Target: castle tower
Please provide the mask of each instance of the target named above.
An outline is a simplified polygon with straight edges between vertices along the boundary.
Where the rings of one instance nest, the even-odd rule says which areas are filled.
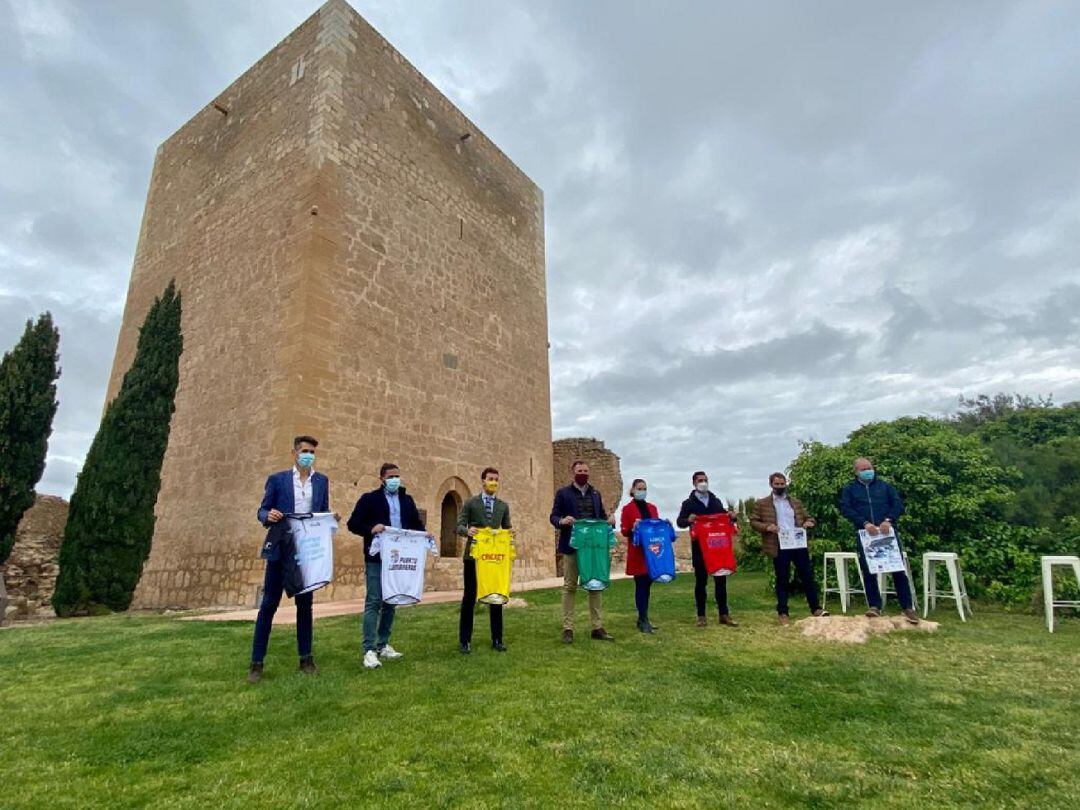
[[[553,490],[542,193],[514,164],[344,1],[331,0],[161,145],[156,156],[109,388],[111,399],[133,358],[138,329],[152,300],[175,277],[183,296],[184,351],[169,445],[165,456],[154,541],[134,602],[143,607],[252,604],[262,580],[262,563],[256,556],[263,532],[254,518],[267,473],[288,467],[292,436],[310,432],[320,440],[317,467],[331,478],[331,507],[347,517],[359,493],[376,486],[379,464],[395,461],[447,557],[435,563],[428,584],[438,588],[460,587],[460,548],[450,526],[462,500],[477,492],[481,467],[498,466],[520,540],[517,578],[547,577],[554,571],[552,531],[546,520]],[[354,598],[363,590],[361,541],[342,528],[336,542],[336,583],[319,598]]]

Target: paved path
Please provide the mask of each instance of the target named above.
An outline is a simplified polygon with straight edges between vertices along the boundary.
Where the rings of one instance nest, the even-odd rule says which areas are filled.
[[[358,599],[315,603],[313,607],[314,618],[359,614],[364,610],[364,599]],[[257,615],[257,609],[235,609],[221,612],[182,616],[180,620],[209,621],[254,621]],[[514,584],[511,589],[512,595],[528,591],[561,587],[563,583],[563,577],[553,577],[544,579]],[[463,593],[460,589],[451,591],[430,591],[424,593],[422,605],[455,602],[460,602]],[[275,625],[296,623],[295,608],[291,600],[286,598],[276,612],[274,620]],[[611,579],[618,580],[627,578],[626,574],[614,574]]]

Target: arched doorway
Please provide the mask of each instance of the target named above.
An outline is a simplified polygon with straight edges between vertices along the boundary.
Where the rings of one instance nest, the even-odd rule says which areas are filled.
[[[461,498],[456,491],[451,490],[445,494],[442,500],[440,514],[440,541],[439,545],[440,555],[444,558],[458,556],[458,538],[456,530],[456,525],[462,502]]]

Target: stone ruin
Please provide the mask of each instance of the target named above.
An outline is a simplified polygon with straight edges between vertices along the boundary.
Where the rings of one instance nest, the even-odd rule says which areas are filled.
[[[58,563],[59,552],[68,513],[68,502],[58,497],[39,494],[35,503],[24,515],[17,530],[15,544],[7,563],[0,567],[7,593],[7,604],[0,618],[8,620],[30,620],[54,617],[51,601],[59,568]]]

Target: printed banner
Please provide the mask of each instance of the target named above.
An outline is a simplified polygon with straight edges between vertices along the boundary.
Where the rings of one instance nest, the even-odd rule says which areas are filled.
[[[799,549],[807,549],[807,533],[805,529],[797,528],[793,530],[783,529],[778,531],[779,543],[780,550]]]
[[[886,533],[880,533],[876,535],[870,535],[866,530],[860,530],[859,535],[868,569],[871,574],[899,572],[905,571],[905,564],[894,529]]]

